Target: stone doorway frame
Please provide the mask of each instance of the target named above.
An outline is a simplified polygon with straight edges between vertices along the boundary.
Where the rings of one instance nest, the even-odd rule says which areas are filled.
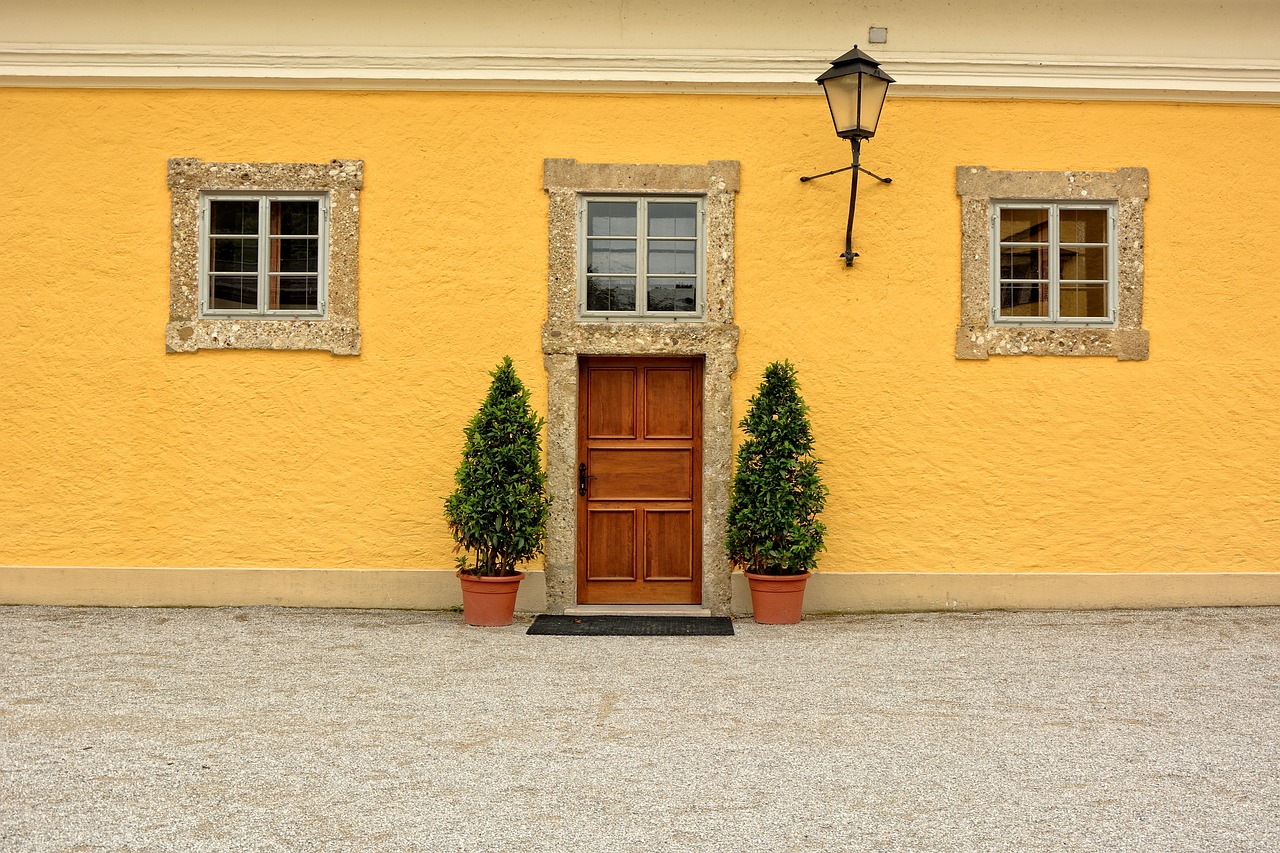
[[[541,334],[548,385],[547,443],[549,487],[553,497],[546,546],[545,570],[547,611],[558,614],[576,603],[578,361],[581,355],[700,356],[704,359],[702,539],[703,576],[702,605],[716,615],[729,615],[731,570],[724,545],[732,466],[732,379],[737,367],[738,328],[733,322],[734,272],[734,207],[740,181],[739,161],[711,161],[704,165],[580,164],[570,158],[544,160],[544,188],[549,197],[548,317]],[[702,319],[673,321],[605,321],[580,319],[578,312],[578,196],[610,193],[702,196],[705,200],[705,314]]]

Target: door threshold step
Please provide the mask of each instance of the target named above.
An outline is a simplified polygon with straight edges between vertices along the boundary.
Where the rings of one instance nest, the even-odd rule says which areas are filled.
[[[710,609],[699,605],[669,605],[657,604],[655,605],[575,605],[565,608],[564,614],[574,616],[616,615],[629,616],[679,616],[694,617],[711,615]]]

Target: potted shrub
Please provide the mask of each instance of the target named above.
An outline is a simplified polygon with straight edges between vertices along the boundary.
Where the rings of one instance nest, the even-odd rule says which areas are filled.
[[[769,364],[756,394],[750,399],[747,413],[739,425],[746,435],[737,453],[727,528],[727,548],[732,566],[743,569],[750,584],[755,622],[767,624],[790,624],[800,621],[804,587],[823,545],[825,526],[818,520],[828,493],[818,474],[819,461],[812,454],[813,439],[806,405],[799,394],[795,367],[788,361]]]
[[[466,428],[462,459],[455,475],[456,489],[445,501],[444,514],[456,544],[458,574],[462,588],[465,623],[478,626],[511,625],[517,590],[524,575],[516,567],[542,552],[549,508],[540,437],[544,421],[530,410],[528,391],[517,375],[509,356],[493,372],[487,397]]]

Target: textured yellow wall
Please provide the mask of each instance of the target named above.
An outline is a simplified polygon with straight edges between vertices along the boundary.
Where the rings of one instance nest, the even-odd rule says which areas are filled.
[[[1280,350],[1280,302],[1274,296],[1280,229],[1280,107],[893,99],[863,162],[895,183],[861,183],[853,271],[841,266],[847,175],[802,185],[796,177],[848,162],[819,98],[723,96],[0,90],[0,436],[0,565],[444,568],[452,562],[441,514],[465,423],[485,392],[488,369],[509,352],[543,410],[546,390],[538,334],[546,312],[546,198],[540,187],[543,157],[572,157],[584,162],[742,162],[737,228],[738,416],[767,361],[788,356],[799,365],[832,492],[825,571],[1262,571],[1280,568],[1280,451],[1275,353]],[[220,161],[365,160],[359,291],[364,350],[356,359],[297,352],[164,353],[169,241],[166,159],[177,155]],[[952,354],[959,309],[959,210],[953,170],[963,163],[1008,170],[1149,168],[1145,305],[1151,360],[1010,358],[958,363]]]

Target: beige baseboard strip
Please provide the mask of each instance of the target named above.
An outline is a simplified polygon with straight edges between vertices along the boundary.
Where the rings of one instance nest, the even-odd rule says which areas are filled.
[[[189,607],[273,605],[292,607],[422,609],[445,609],[461,606],[459,583],[449,570],[167,568],[0,566],[0,604]],[[1280,575],[1280,571],[1241,573],[934,573],[900,572],[854,573],[819,572],[809,580],[805,602],[805,612],[888,612],[1068,609],[1141,609],[1214,606],[1280,606]],[[530,571],[521,586],[516,608],[522,612],[544,612],[547,606],[544,573]],[[733,577],[732,612],[747,614],[752,608],[744,576]]]
[[[170,568],[90,567],[0,567],[0,604],[23,604],[139,607],[204,607],[265,605],[326,608],[444,609],[461,606],[460,584],[451,570]],[[519,612],[543,612],[546,604],[544,573],[527,571],[516,601]]]
[[[848,573],[816,572],[807,583],[804,612],[911,612],[934,611],[1144,609],[1188,607],[1280,606],[1280,571],[1260,573],[929,573],[907,572]],[[734,575],[732,609],[737,614],[752,610],[745,577]]]

